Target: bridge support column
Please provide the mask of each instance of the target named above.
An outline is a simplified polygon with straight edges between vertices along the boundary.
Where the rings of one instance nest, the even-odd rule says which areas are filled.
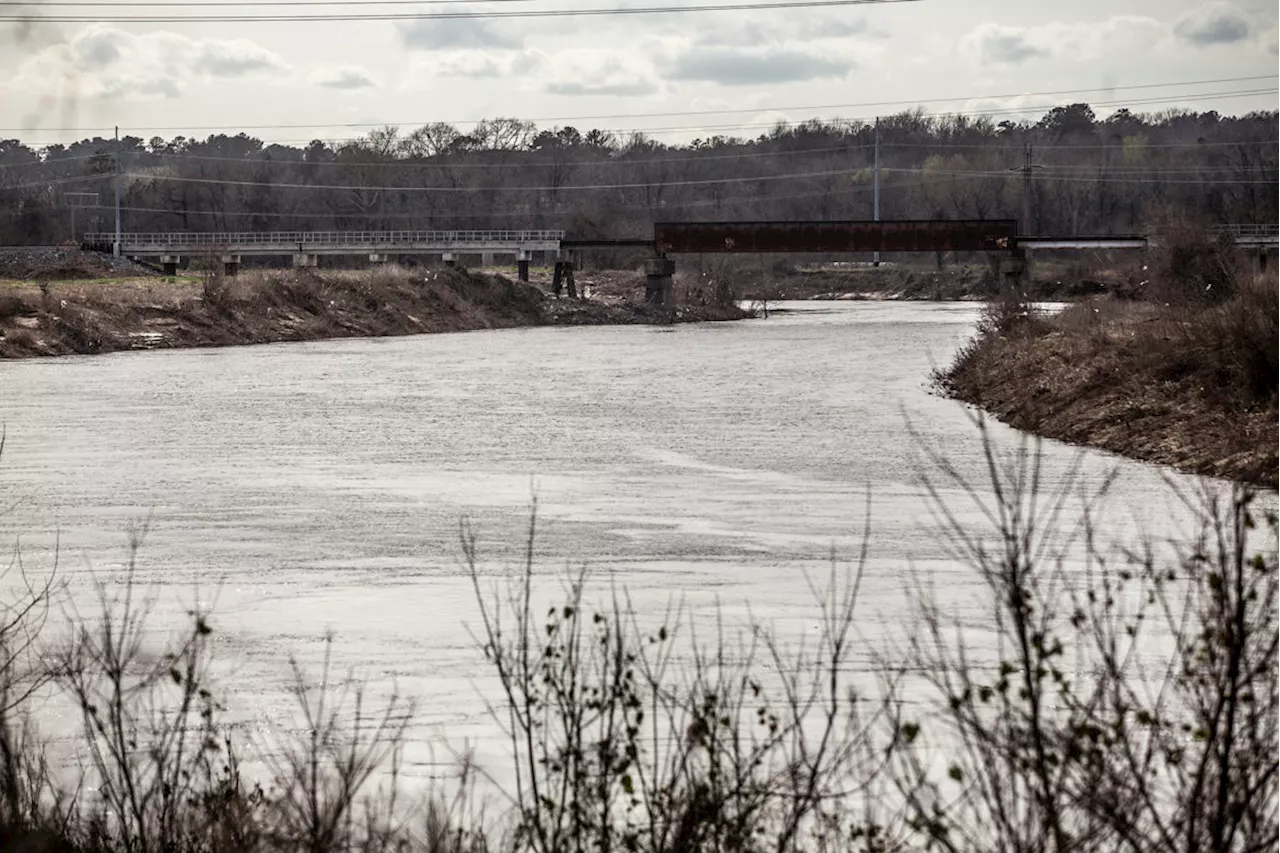
[[[675,262],[662,257],[645,260],[646,281],[645,302],[654,305],[663,305],[673,308],[672,287],[672,277],[675,271]]]
[[[481,266],[484,268],[490,268],[494,265],[495,259],[495,252],[481,252]]]
[[[520,250],[517,254],[517,263],[518,279],[523,282],[528,282],[529,278],[530,260],[531,252],[527,250]]]
[[[296,268],[315,268],[317,265],[317,255],[310,253],[300,253],[293,254],[293,266]]]
[[[1015,291],[1021,291],[1027,266],[1027,258],[1025,252],[1020,249],[1015,249],[1010,256],[1001,258],[999,264],[999,271],[1001,279],[1000,284],[1002,288]]]
[[[225,254],[221,256],[220,260],[223,265],[223,272],[226,277],[233,277],[238,275],[241,263],[241,255],[236,255]]]
[[[386,253],[370,253],[369,258],[370,265],[382,265],[388,263],[389,257]]]
[[[442,262],[447,267],[455,267],[457,264],[457,253],[447,252],[442,254]]]
[[[570,260],[557,260],[554,265],[553,282],[553,290],[555,298],[560,298],[563,290],[567,288],[567,297],[575,300],[578,296],[574,276],[574,263]]]
[[[180,256],[174,255],[164,255],[160,257],[163,270],[163,275],[171,277],[176,276],[179,264],[181,260]]]

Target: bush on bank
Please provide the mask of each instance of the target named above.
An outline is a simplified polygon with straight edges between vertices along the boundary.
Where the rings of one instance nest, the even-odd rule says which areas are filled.
[[[484,804],[482,770],[463,760],[453,784],[411,803],[398,791],[398,759],[413,709],[404,697],[373,706],[360,689],[342,688],[326,662],[318,680],[294,667],[298,710],[307,724],[262,756],[272,778],[254,781],[240,770],[246,748],[224,724],[211,674],[215,615],[193,609],[186,631],[158,650],[146,628],[155,600],[131,582],[146,530],[131,531],[124,584],[100,587],[97,611],[75,616],[69,636],[42,633],[57,591],[51,583],[36,585],[16,557],[9,578],[24,581],[0,617],[0,848],[33,851],[458,851],[790,851],[865,850],[1186,851],[1277,850],[1277,522],[1273,503],[1245,490],[1194,489],[1180,493],[1197,519],[1181,546],[1124,549],[1100,540],[1096,524],[1109,481],[1085,495],[1075,480],[1046,492],[1034,444],[1003,455],[987,440],[984,476],[975,482],[937,453],[923,481],[942,542],[982,583],[995,655],[967,647],[959,625],[923,581],[909,584],[919,623],[894,654],[863,641],[857,629],[866,549],[810,587],[820,628],[803,647],[789,648],[764,626],[696,623],[675,609],[656,621],[633,610],[623,590],[592,594],[586,571],[561,577],[562,592],[548,609],[534,603],[549,580],[533,558],[538,516],[531,513],[525,561],[504,586],[490,587],[480,576],[475,536],[464,523],[461,549],[479,606],[477,636],[500,691],[492,714],[509,739],[512,780],[500,807]],[[50,688],[80,708],[79,740],[88,759],[82,778],[68,779],[51,767],[38,734],[36,695]],[[876,688],[854,684],[855,661],[873,659]],[[988,521],[981,529],[961,521],[975,509]]]

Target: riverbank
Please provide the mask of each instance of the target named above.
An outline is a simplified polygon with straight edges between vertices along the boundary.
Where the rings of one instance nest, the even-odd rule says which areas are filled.
[[[1123,301],[1107,297],[1080,302],[1051,317],[1032,315],[1019,305],[994,305],[987,310],[975,338],[935,380],[947,395],[975,405],[1016,428],[1061,441],[1096,447],[1189,472],[1226,478],[1270,488],[1277,488],[1277,334],[1277,287],[1275,275],[1240,282],[1235,295],[1215,303],[1176,303]]]
[[[302,270],[255,271],[233,278],[194,275],[168,279],[152,275],[71,281],[0,281],[0,358],[15,358],[113,352],[126,350],[220,346],[351,337],[386,336],[549,325],[605,325],[732,320],[750,316],[736,306],[698,305],[679,308],[674,315],[631,299],[575,300],[550,298],[540,287],[499,276],[459,270],[388,269],[358,272]]]

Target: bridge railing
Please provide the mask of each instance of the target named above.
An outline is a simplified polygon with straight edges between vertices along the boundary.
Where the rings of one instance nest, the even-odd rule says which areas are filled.
[[[416,244],[440,245],[478,243],[503,244],[560,242],[566,232],[559,230],[424,231],[403,230],[399,231],[358,231],[234,232],[166,232],[121,234],[122,244],[134,245],[182,247],[205,246],[212,248],[230,246],[351,245]],[[116,235],[109,233],[86,233],[85,243],[113,243]]]
[[[1226,234],[1236,238],[1273,238],[1280,235],[1280,224],[1228,224],[1215,226],[1213,230],[1217,233]]]

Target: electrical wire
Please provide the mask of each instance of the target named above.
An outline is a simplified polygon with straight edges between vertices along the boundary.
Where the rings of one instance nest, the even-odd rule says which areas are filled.
[[[1276,79],[1273,74],[1240,77],[1048,91],[867,102],[802,106],[796,105],[704,110],[534,117],[520,120],[536,123],[594,121],[774,112],[803,112],[930,104],[1003,99],[1017,97],[1049,97],[1105,91],[1109,92],[1253,82]],[[389,126],[424,126],[429,124],[476,125],[485,119],[433,121],[369,122],[318,124],[143,126],[127,128],[137,132],[153,132],[235,130],[241,131],[380,127]],[[42,132],[110,132],[112,128],[64,128],[45,128]],[[988,111],[956,111],[940,115],[981,115]],[[1006,112],[1021,112],[1051,108],[1033,106],[1010,109]],[[0,128],[0,132],[28,132],[28,128]],[[1274,93],[1278,90],[1257,90]]]
[[[96,16],[60,14],[39,16],[31,15],[0,15],[0,22],[30,23],[276,23],[441,20],[552,19],[583,17],[601,17],[714,12],[749,12],[753,11],[891,5],[921,2],[925,0],[792,0],[782,2],[703,4],[679,6],[615,7],[576,9],[536,9],[512,11],[450,12],[421,12],[322,14],[309,15],[289,14],[249,16],[241,15],[170,15]]]

